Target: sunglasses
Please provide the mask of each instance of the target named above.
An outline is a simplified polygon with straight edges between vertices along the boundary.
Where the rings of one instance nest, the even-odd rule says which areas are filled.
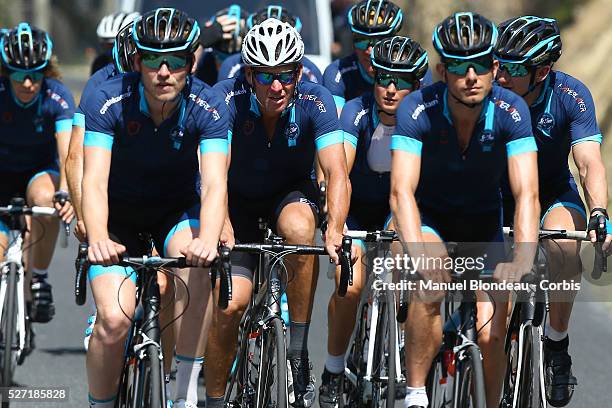
[[[157,70],[163,63],[167,64],[169,70],[174,70],[183,69],[188,66],[191,62],[191,55],[162,54],[144,53],[142,55],[142,64],[148,68]]]
[[[388,74],[380,73],[376,75],[375,80],[376,84],[385,88],[387,88],[393,82],[398,91],[405,90],[413,90],[414,86],[414,82],[413,79],[407,78],[402,78],[394,75]]]
[[[530,71],[529,67],[518,63],[500,63],[500,69],[505,71],[512,77],[522,77],[528,75]]]
[[[18,82],[23,82],[27,79],[25,78],[30,78],[31,81],[36,82],[44,78],[44,74],[43,72],[33,71],[14,71],[9,74],[10,79],[15,81]]]
[[[261,85],[267,86],[273,84],[274,80],[278,80],[282,85],[289,85],[293,83],[296,77],[297,71],[293,70],[289,71],[277,73],[273,73],[258,71],[254,73],[255,80]]]
[[[493,65],[493,60],[489,55],[484,57],[469,60],[451,59],[446,59],[445,64],[447,71],[452,74],[461,76],[465,76],[471,66],[475,70],[476,74],[481,75],[488,73],[491,69]]]
[[[377,41],[376,40],[368,39],[358,39],[353,41],[354,48],[359,50],[364,51],[371,47],[373,48]]]

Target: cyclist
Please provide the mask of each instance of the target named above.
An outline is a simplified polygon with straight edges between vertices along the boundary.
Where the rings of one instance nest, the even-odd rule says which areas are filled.
[[[99,407],[113,406],[121,369],[124,342],[131,322],[123,313],[133,316],[135,293],[133,269],[109,265],[117,262],[121,253],[139,254],[146,250],[138,237],[140,232],[150,232],[158,250],[164,256],[185,255],[190,266],[205,267],[214,259],[225,212],[227,145],[227,108],[204,84],[190,75],[199,38],[199,27],[196,21],[180,11],[172,8],[160,8],[148,12],[134,24],[133,36],[137,52],[134,61],[135,74],[127,74],[107,81],[81,105],[85,118],[83,193],[83,212],[89,244],[89,259],[96,264],[90,268],[89,277],[97,308],[97,316],[87,355],[90,404]],[[189,291],[203,296],[193,296],[183,316],[177,337],[177,354],[191,358],[191,364],[184,365],[189,387],[185,400],[177,401],[177,406],[197,403],[196,385],[203,352],[198,346],[203,314],[208,303],[209,283],[207,275],[196,269],[176,273],[188,284]],[[197,195],[195,186],[198,175],[197,145],[201,153],[201,197]]]
[[[372,89],[374,82],[374,69],[371,64],[370,59],[371,50],[376,42],[388,36],[392,36],[400,30],[403,22],[403,13],[400,7],[388,0],[363,0],[350,8],[348,14],[348,20],[353,36],[354,52],[348,56],[334,61],[325,69],[323,81],[324,86],[330,90],[333,95],[339,114],[346,102]],[[426,86],[432,83],[431,73],[429,71],[422,80],[422,85]]]
[[[390,144],[396,121],[397,108],[404,97],[420,87],[420,81],[428,70],[428,54],[418,43],[407,37],[395,36],[377,42],[371,53],[371,63],[375,71],[375,83],[371,90],[345,104],[339,121],[345,137],[345,147],[352,188],[351,202],[347,224],[348,228],[354,230],[378,230],[383,228],[390,212],[389,200],[391,160]],[[365,279],[362,262],[356,262],[354,269],[354,279],[345,296],[341,298],[334,292],[331,297],[328,309],[328,354],[319,391],[319,404],[321,408],[334,408],[339,406],[339,399],[342,395],[342,383],[345,366],[345,355],[355,322],[355,316]],[[365,248],[361,242],[355,246],[358,257],[363,255]],[[339,270],[335,280],[339,281]]]
[[[1,37],[0,44],[1,61],[0,98],[2,109],[0,124],[0,175],[0,205],[8,205],[12,196],[24,197],[29,206],[55,206],[63,220],[68,223],[73,219],[74,211],[69,201],[62,206],[55,201],[60,196],[67,197],[67,187],[64,168],[70,135],[70,129],[74,108],[73,98],[69,90],[59,81],[60,73],[53,52],[52,41],[46,32],[23,21]],[[30,319],[34,322],[45,323],[50,321],[55,313],[51,286],[47,281],[47,271],[52,258],[59,229],[58,220],[53,218],[42,218],[33,223],[28,220],[28,234],[26,238],[31,244],[32,261],[26,265],[27,276],[31,277],[31,300],[28,304]],[[7,226],[0,221],[0,257],[4,257],[4,251],[7,247]],[[29,301],[30,293],[25,294]]]
[[[233,4],[226,8],[220,10],[210,19],[222,25],[225,31],[229,31],[229,38],[221,40],[212,45],[212,49],[203,53],[198,62],[196,72],[196,76],[212,87],[217,81],[218,77],[218,73],[222,63],[230,56],[235,54],[239,56],[242,44],[242,40],[247,31],[247,20],[250,14],[239,5]]]
[[[325,243],[329,256],[338,264],[337,250],[341,247],[343,226],[348,208],[348,201],[346,160],[342,146],[343,139],[331,94],[320,85],[300,80],[304,46],[298,31],[287,23],[271,18],[250,29],[245,38],[241,54],[246,66],[244,77],[222,81],[213,88],[223,94],[229,107],[232,136],[231,151],[232,158],[228,175],[229,212],[224,233],[242,242],[259,241],[262,235],[258,228],[258,219],[263,218],[269,221],[276,232],[292,244],[313,244],[317,218],[318,190],[310,178],[314,155],[318,156],[328,183],[329,223]],[[210,408],[223,407],[225,387],[236,350],[240,318],[250,299],[252,288],[251,281],[256,259],[249,255],[233,257],[233,298],[227,310],[214,309],[210,337],[207,345],[208,361],[206,367],[206,406]],[[312,406],[315,392],[308,355],[307,342],[317,274],[313,257],[289,257],[287,263],[296,267],[288,269],[287,288],[291,321],[288,355],[291,366],[296,407]]]
[[[499,26],[500,34],[495,53],[500,62],[497,78],[499,84],[523,97],[530,108],[533,132],[538,146],[539,197],[542,204],[541,224],[543,228],[574,230],[584,230],[588,227],[593,239],[597,215],[603,214],[607,217],[607,186],[605,170],[600,149],[602,138],[595,114],[595,108],[591,94],[583,83],[569,75],[552,69],[561,54],[562,46],[559,28],[555,19],[524,16],[507,20]],[[563,292],[563,300],[554,301],[557,293],[553,293],[549,317],[546,327],[545,356],[547,383],[547,397],[550,404],[556,407],[568,405],[577,382],[571,371],[571,358],[568,352],[569,340],[567,333],[575,292]],[[550,270],[559,272],[557,279],[580,280],[581,263],[579,254],[580,243],[573,241],[555,241],[554,245],[546,245]],[[575,182],[568,166],[568,157],[570,150],[578,169],[588,206],[591,211],[589,221]],[[515,207],[512,197],[505,194],[504,213],[512,213]],[[608,232],[603,249],[608,250],[612,236],[612,229],[608,220]],[[506,225],[511,225],[511,220],[506,217]]]
[[[398,120],[392,140],[391,192],[390,201],[393,217],[393,226],[411,257],[435,255],[434,251],[445,252],[439,245],[442,241],[485,243],[477,246],[473,256],[484,257],[485,271],[495,269],[494,276],[499,281],[516,281],[532,267],[537,239],[537,216],[539,212],[536,144],[531,131],[529,111],[524,101],[513,93],[492,84],[499,64],[492,57],[497,35],[496,26],[483,16],[468,12],[460,12],[448,17],[434,28],[433,43],[442,60],[436,67],[443,81],[410,94],[401,103],[397,113]],[[405,407],[427,407],[428,403],[424,385],[430,366],[441,341],[440,293],[419,293],[421,301],[410,303],[406,328],[406,349],[407,391]],[[505,332],[506,313],[491,313],[495,310],[507,310],[507,295],[494,296],[489,303],[484,293],[478,293],[478,342],[482,351],[488,407],[498,406],[503,370],[503,340]],[[499,186],[506,165],[517,206],[515,214],[516,236],[513,262],[503,263],[503,240]],[[423,278],[439,282],[449,282],[448,273],[427,264],[418,270]]]
[[[291,25],[300,33],[302,26],[301,19],[282,6],[278,5],[270,5],[249,16],[247,20],[247,29],[251,29],[254,25],[259,24],[269,18],[275,18]],[[221,65],[219,69],[218,78],[219,81],[226,79],[240,77],[244,77],[245,65],[240,54],[236,54],[227,58]],[[303,80],[307,80],[319,84],[323,84],[323,77],[318,67],[310,60],[306,57],[302,58],[302,70]]]
[[[100,54],[93,61],[90,73],[92,75],[99,70],[112,64],[113,60],[112,52],[115,39],[120,29],[132,22],[140,15],[138,12],[126,13],[122,12],[118,12],[104,16],[99,23],[96,32],[98,37],[101,50]]]

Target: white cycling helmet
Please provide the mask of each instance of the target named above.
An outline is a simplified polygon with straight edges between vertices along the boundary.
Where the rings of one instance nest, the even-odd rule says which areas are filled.
[[[114,41],[121,28],[133,22],[136,18],[140,17],[140,13],[136,12],[129,13],[119,12],[104,16],[98,25],[97,30],[97,35],[100,40],[110,43]]]
[[[246,66],[259,67],[274,67],[294,63],[300,63],[304,54],[304,44],[300,35],[296,29],[289,24],[273,18],[269,18],[261,23],[253,26],[246,35],[243,41],[243,46],[241,52],[243,61]]]

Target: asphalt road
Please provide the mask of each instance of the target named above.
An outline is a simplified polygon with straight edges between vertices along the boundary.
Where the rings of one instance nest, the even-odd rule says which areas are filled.
[[[72,242],[68,249],[57,248],[50,270],[50,280],[54,288],[54,295],[56,303],[56,317],[51,323],[35,325],[37,348],[16,371],[15,380],[18,385],[41,387],[45,386],[68,387],[70,398],[68,402],[59,404],[45,403],[14,403],[15,407],[87,407],[87,393],[85,363],[85,355],[82,342],[89,307],[85,306],[79,307],[75,305],[73,291],[74,268],[73,263],[76,252],[76,243]],[[612,359],[610,351],[612,335],[612,325],[609,304],[581,302],[576,303],[570,334],[571,342],[571,350],[574,362],[574,370],[579,382],[574,399],[569,406],[574,408],[609,407],[612,400],[612,389],[609,388]],[[310,335],[309,347],[318,387],[326,353],[327,317],[327,306],[329,295],[333,289],[332,281],[327,279],[325,269],[320,272]],[[205,392],[201,387],[200,395],[202,400]],[[586,282],[584,290],[590,290]]]

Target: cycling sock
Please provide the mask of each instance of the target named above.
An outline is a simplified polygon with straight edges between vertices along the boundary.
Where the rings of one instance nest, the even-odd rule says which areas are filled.
[[[406,387],[407,393],[404,402],[404,407],[421,406],[427,408],[428,406],[428,400],[425,387]]]
[[[224,406],[225,396],[217,397],[213,397],[206,395],[206,408],[224,408]]]
[[[290,328],[290,343],[288,351],[288,357],[297,357],[307,355],[308,351],[307,345],[310,322],[297,322],[291,321]]]
[[[550,338],[551,337],[546,338],[545,345],[548,350],[555,351],[563,351],[568,349],[569,345],[569,336],[566,335],[563,339],[559,341],[555,341]]]
[[[551,340],[552,341],[558,342],[564,340],[568,335],[567,331],[558,331],[553,328],[548,321],[546,324],[545,331],[547,338]]]
[[[32,276],[36,278],[42,279],[46,279],[48,276],[47,269],[42,269],[32,268]]]
[[[89,407],[92,408],[92,407],[99,408],[113,408],[115,405],[115,401],[116,397],[114,395],[113,397],[109,399],[102,400],[94,399],[89,393],[88,397],[89,403]]]
[[[339,374],[344,372],[345,367],[345,355],[343,354],[338,356],[334,356],[330,354],[328,354],[325,364],[325,369],[329,372],[333,374]]]
[[[198,399],[197,395],[198,377],[204,361],[204,357],[193,358],[184,356],[176,355],[177,372],[176,373],[176,391],[174,400],[178,400],[182,399],[186,401],[197,405]]]

